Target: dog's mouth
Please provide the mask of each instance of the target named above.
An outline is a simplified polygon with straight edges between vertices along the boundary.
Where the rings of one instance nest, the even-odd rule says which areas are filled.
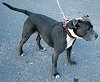
[[[91,30],[84,31],[78,32],[80,31],[74,30],[73,31],[75,38],[84,39],[87,41],[92,41],[97,39],[98,35],[93,29],[89,29]]]
[[[91,36],[88,35],[87,37],[87,35],[82,38],[85,39],[87,41],[93,41],[97,39],[98,35],[97,33],[94,35],[89,35]]]

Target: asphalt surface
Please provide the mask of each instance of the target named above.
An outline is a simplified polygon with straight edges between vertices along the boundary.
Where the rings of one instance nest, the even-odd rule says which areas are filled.
[[[63,52],[60,56],[58,62],[58,72],[60,73],[61,77],[62,78],[57,79],[53,79],[52,76],[52,55],[53,49],[48,46],[43,40],[41,41],[42,45],[46,48],[46,51],[42,52],[39,51],[35,41],[36,37],[36,34],[32,35],[25,45],[24,46],[24,51],[26,54],[26,56],[22,57],[21,58],[18,54],[18,45],[20,40],[24,22],[27,18],[27,16],[21,13],[13,11],[9,9],[2,4],[2,2],[6,2],[15,7],[26,9],[33,12],[43,14],[52,18],[59,21],[63,21],[63,19],[57,4],[56,0],[0,0],[0,82],[73,82],[74,77],[75,78],[79,80],[78,82],[100,82],[100,38],[99,36],[97,40],[91,42],[87,42],[84,40],[80,40],[78,39],[75,44],[72,51],[72,59],[76,61],[78,65],[73,66],[67,65],[66,54],[66,52]],[[96,32],[100,35],[100,0],[59,0],[62,7],[66,16],[66,18],[70,19],[74,18],[81,17],[88,14]]]

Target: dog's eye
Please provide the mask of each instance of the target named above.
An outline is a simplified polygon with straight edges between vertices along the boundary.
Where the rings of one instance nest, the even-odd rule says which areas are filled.
[[[77,24],[74,26],[79,27],[80,27],[80,24]]]

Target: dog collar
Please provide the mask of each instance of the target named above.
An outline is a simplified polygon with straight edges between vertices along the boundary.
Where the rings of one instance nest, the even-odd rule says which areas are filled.
[[[73,37],[71,33],[70,33],[68,29],[67,24],[65,21],[63,24],[63,27],[67,35],[68,33],[69,37],[74,38],[76,37]]]

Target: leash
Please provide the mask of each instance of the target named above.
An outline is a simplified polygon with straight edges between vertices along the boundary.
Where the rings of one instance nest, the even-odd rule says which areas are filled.
[[[60,6],[59,0],[57,0],[57,3],[60,10],[63,17],[64,21],[66,21],[66,18],[64,12],[61,7],[61,4]]]
[[[63,27],[66,33],[67,34],[72,38],[74,38],[69,31],[67,27],[67,21],[68,21],[65,16],[64,11],[63,11],[59,2],[59,0],[57,0],[57,3],[62,15],[64,20],[63,25]]]

